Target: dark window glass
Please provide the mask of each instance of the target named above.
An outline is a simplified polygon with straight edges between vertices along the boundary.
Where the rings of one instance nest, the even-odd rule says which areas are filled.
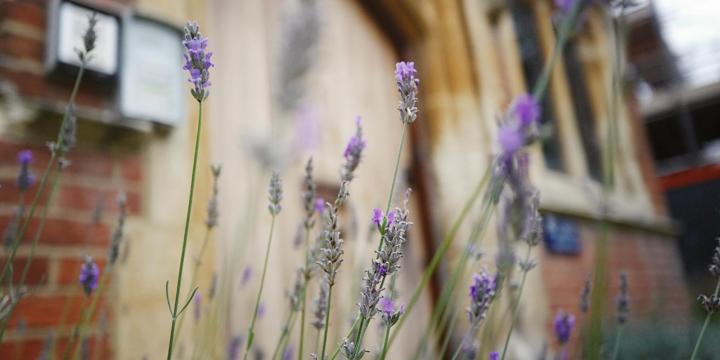
[[[532,88],[542,72],[544,65],[544,58],[542,49],[539,42],[537,24],[532,7],[525,0],[511,0],[509,3],[521,56],[523,73],[528,89]],[[547,126],[550,130],[550,136],[542,142],[542,149],[546,164],[551,170],[563,171],[565,167],[560,140],[549,91],[547,91],[541,102],[542,107],[541,124]]]
[[[573,105],[575,117],[580,134],[586,162],[590,176],[596,180],[600,180],[602,175],[601,153],[596,128],[596,123],[593,110],[590,103],[584,70],[578,55],[578,49],[575,41],[569,41],[565,47],[563,55],[565,70]]]

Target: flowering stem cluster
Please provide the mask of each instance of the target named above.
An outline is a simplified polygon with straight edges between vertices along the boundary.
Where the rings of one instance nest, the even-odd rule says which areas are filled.
[[[714,313],[720,312],[720,239],[718,239],[718,244],[714,251],[709,270],[712,276],[718,279],[714,292],[710,296],[702,295],[698,298],[705,308],[707,314],[702,327],[695,344],[693,352],[690,359],[693,360],[696,358],[706,330],[711,319]]]

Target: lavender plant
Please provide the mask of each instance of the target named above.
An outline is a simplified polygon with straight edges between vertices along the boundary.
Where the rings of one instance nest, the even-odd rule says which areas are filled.
[[[80,65],[68,103],[55,141],[48,144],[51,154],[47,166],[40,179],[35,195],[32,200],[27,214],[22,221],[22,225],[18,227],[9,246],[9,252],[0,274],[0,283],[2,283],[9,277],[12,283],[12,262],[33,218],[38,204],[45,191],[49,181],[55,187],[59,177],[59,169],[66,165],[65,157],[75,142],[76,119],[75,114],[75,99],[87,64],[91,57],[91,53],[95,47],[97,36],[95,29],[97,22],[97,15],[93,13],[88,19],[88,26],[83,35],[83,48],[76,50]],[[21,204],[18,211],[22,216],[24,194],[35,178],[29,172],[28,167],[31,157],[26,153],[20,155],[21,169],[17,184],[21,194]],[[22,288],[15,292],[10,285],[8,292],[8,297],[11,301],[9,306],[2,313],[3,317],[0,326],[0,342],[3,337],[6,329],[8,320],[21,296]],[[31,252],[27,259],[25,268],[28,269],[34,257],[34,249],[37,241],[33,240],[31,247]],[[38,227],[35,238],[39,237],[42,227]],[[45,203],[45,210],[51,204]],[[44,223],[45,214],[40,221]],[[23,270],[24,275],[29,270]]]
[[[714,250],[710,266],[708,267],[709,271],[713,277],[717,278],[717,284],[714,291],[711,295],[700,295],[698,299],[705,309],[707,313],[702,327],[697,339],[690,359],[694,360],[697,355],[708,325],[714,313],[720,312],[720,237],[718,240],[718,244]]]
[[[553,327],[556,339],[560,346],[560,351],[559,360],[564,360],[568,359],[568,356],[566,347],[570,339],[571,334],[573,329],[575,325],[575,316],[564,311],[560,310],[557,314],[555,318],[553,323]]]
[[[189,81],[193,86],[191,93],[198,103],[198,116],[195,140],[193,161],[183,239],[180,256],[174,301],[171,305],[168,280],[165,285],[167,305],[171,315],[171,325],[167,355],[168,360],[172,357],[175,334],[176,321],[189,304],[197,290],[197,286],[184,302],[184,306],[180,307],[180,295],[189,230],[195,183],[200,137],[202,126],[202,105],[209,95],[209,88],[211,84],[209,80],[209,69],[215,65],[211,62],[212,52],[206,52],[208,39],[201,34],[198,25],[193,22],[189,22],[184,29],[183,45],[185,49],[185,63],[183,67],[189,74]]]
[[[273,172],[270,182],[268,201],[269,199],[268,209],[271,216],[271,223],[262,274],[260,280],[260,285],[256,299],[253,315],[248,331],[248,339],[244,359],[247,359],[253,344],[254,336],[254,326],[259,313],[262,295],[272,241],[274,228],[276,217],[282,209],[281,202],[283,196],[282,191],[282,185],[278,172]]]
[[[467,359],[474,359],[477,352],[477,345],[475,342],[475,338],[482,322],[485,318],[490,305],[494,298],[496,293],[496,283],[497,277],[492,276],[484,270],[473,277],[473,282],[469,289],[470,302],[470,306],[467,311],[470,325],[464,337],[453,356],[453,360],[457,358],[462,352]]]

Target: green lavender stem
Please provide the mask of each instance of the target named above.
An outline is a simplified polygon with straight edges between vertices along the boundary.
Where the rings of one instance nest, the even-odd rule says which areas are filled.
[[[296,312],[292,308],[287,317],[282,329],[281,335],[277,343],[272,356],[271,359],[277,359],[281,352],[285,347],[284,345],[289,336],[295,318]]]
[[[261,299],[264,286],[270,252],[273,236],[274,227],[275,223],[276,215],[273,214],[272,216],[270,229],[266,251],[261,279],[260,286],[256,300],[253,315],[250,326],[248,332],[248,341],[245,354],[243,359],[247,359],[249,353],[252,347],[254,336],[254,328]]]
[[[384,337],[382,352],[379,360],[384,360],[386,357],[388,351],[389,343],[389,338],[391,326],[386,326]]]
[[[713,312],[709,312],[707,314],[699,335],[694,347],[690,360],[694,360],[696,357],[698,352],[706,330],[713,314]],[[714,293],[714,297],[717,297],[720,293],[720,279],[716,286]]]
[[[305,326],[306,322],[306,313],[307,291],[309,283],[310,277],[311,276],[307,276],[309,270],[308,269],[310,261],[310,252],[309,243],[310,233],[311,227],[306,226],[305,236],[304,240],[305,246],[306,263],[303,288],[302,290],[301,305],[301,311],[300,334],[299,345],[298,360],[302,360],[304,349]]]
[[[407,129],[407,124],[403,124],[403,126],[400,143],[398,149],[396,156],[394,170],[390,189],[385,213],[387,214],[390,210],[392,203],[393,196],[395,189],[400,160],[406,137]],[[382,240],[381,243],[382,246]]]
[[[518,317],[518,310],[520,302],[522,298],[522,294],[527,277],[528,271],[523,270],[523,273],[515,304],[514,305],[512,314],[512,319],[508,333],[505,340],[503,349],[501,359],[504,360],[506,356],[509,343],[514,327]],[[525,260],[525,264],[529,263],[530,259],[531,251],[532,247],[528,246],[526,255]]]
[[[611,360],[616,360],[619,354],[621,340],[622,338],[622,334],[624,329],[624,325],[620,325],[617,330],[614,347]]]
[[[329,325],[329,318],[330,318],[332,294],[333,285],[329,283],[328,288],[327,308],[325,316],[325,322],[323,338],[322,349],[320,360],[324,360],[326,351]]]
[[[194,261],[194,266],[190,284],[195,284],[198,280],[198,272],[199,268],[202,264],[202,260],[208,243],[212,232],[212,227],[207,227],[202,245],[196,261]],[[177,326],[176,331],[177,337],[179,338],[181,334],[184,321],[185,317],[180,315]],[[188,293],[188,298],[190,295]]]
[[[0,274],[0,284],[4,281],[5,277],[10,269],[13,259],[33,217],[39,201],[45,189],[49,175],[58,160],[57,154],[62,145],[63,140],[62,135],[62,131],[70,116],[70,107],[69,105],[64,114],[55,143],[57,148],[51,152],[51,157],[38,185],[36,193],[31,203],[28,214],[19,232],[15,238],[10,253]],[[85,63],[82,61],[69,99],[69,104],[74,104],[85,69]],[[50,206],[49,199],[45,206]],[[2,336],[0,336],[0,341],[2,340]]]
[[[190,221],[196,177],[200,138],[202,123],[202,102],[198,102],[198,115],[192,171],[185,223],[183,240],[178,271],[178,275],[176,284],[175,299],[173,306],[171,326],[167,354],[167,360],[170,360],[172,356],[174,343],[176,322],[179,314],[178,310],[184,265],[185,260]]]

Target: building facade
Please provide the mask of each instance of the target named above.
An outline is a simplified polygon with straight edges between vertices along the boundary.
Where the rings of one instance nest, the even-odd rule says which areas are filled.
[[[310,13],[306,1],[160,0],[85,0],[73,2],[117,17],[121,28],[137,17],[180,30],[186,19],[197,19],[214,52],[211,95],[204,110],[207,121],[202,133],[199,173],[188,255],[198,255],[205,235],[206,205],[213,191],[210,164],[223,164],[220,180],[220,226],[213,231],[196,279],[205,298],[215,276],[225,289],[203,315],[216,325],[208,340],[197,332],[206,325],[187,320],[178,344],[178,358],[191,358],[195,350],[214,358],[224,358],[227,344],[246,333],[270,224],[265,193],[271,169],[282,172],[286,193],[272,250],[263,305],[267,309],[258,324],[255,347],[271,354],[288,310],[285,291],[292,286],[302,255],[293,244],[301,214],[300,194],[305,160],[312,155],[321,195],[329,199],[337,190],[337,179],[345,141],[354,133],[355,118],[360,115],[368,146],[343,217],[346,251],[332,326],[349,328],[361,274],[374,249],[370,221],[371,208],[385,205],[400,134],[393,66],[399,60],[415,60],[420,80],[420,117],[412,126],[401,162],[401,179],[396,198],[401,200],[403,189],[411,186],[410,208],[414,224],[397,289],[405,302],[429,260],[493,157],[498,119],[514,97],[531,89],[554,45],[553,5],[550,1],[350,0],[319,0]],[[188,95],[182,103],[182,121],[168,125],[151,117],[131,117],[122,109],[122,82],[131,65],[121,59],[116,75],[87,77],[77,96],[78,144],[69,157],[72,163],[60,181],[59,191],[49,199],[48,216],[28,281],[33,294],[20,303],[0,352],[35,359],[52,337],[61,349],[72,337],[72,328],[87,300],[75,282],[85,254],[104,262],[117,215],[114,197],[120,190],[127,194],[129,210],[123,254],[90,334],[90,353],[122,359],[157,358],[165,354],[170,317],[163,296],[164,282],[175,279],[188,189],[197,107]],[[531,148],[531,178],[542,193],[541,207],[546,220],[546,240],[535,256],[540,264],[530,275],[511,349],[512,358],[536,358],[543,348],[557,349],[548,329],[558,308],[578,313],[580,288],[591,274],[598,231],[600,183],[612,70],[612,50],[608,21],[598,9],[591,9],[551,74],[549,92],[543,103],[543,123],[550,132],[546,141]],[[614,295],[620,270],[630,272],[633,318],[641,321],[660,313],[684,319],[690,304],[676,247],[675,234],[658,187],[644,131],[631,97],[621,109],[614,187],[609,197],[609,288]],[[45,142],[54,136],[71,87],[72,75],[46,69],[55,1],[5,1],[0,4],[0,218],[3,229],[10,222],[18,197],[14,185],[17,151],[30,147],[37,153],[33,168],[38,174],[47,160]],[[409,358],[417,345],[433,305],[481,210],[473,208],[432,283],[393,349],[392,358]],[[494,225],[481,237],[482,265],[493,266],[497,245]],[[464,312],[467,278],[457,293],[453,311]],[[18,267],[31,249],[24,243],[17,258]],[[242,279],[247,267],[255,274],[245,283]],[[461,333],[458,329],[450,338],[457,344]],[[121,52],[133,46],[119,41]],[[341,341],[339,330],[330,343]]]

